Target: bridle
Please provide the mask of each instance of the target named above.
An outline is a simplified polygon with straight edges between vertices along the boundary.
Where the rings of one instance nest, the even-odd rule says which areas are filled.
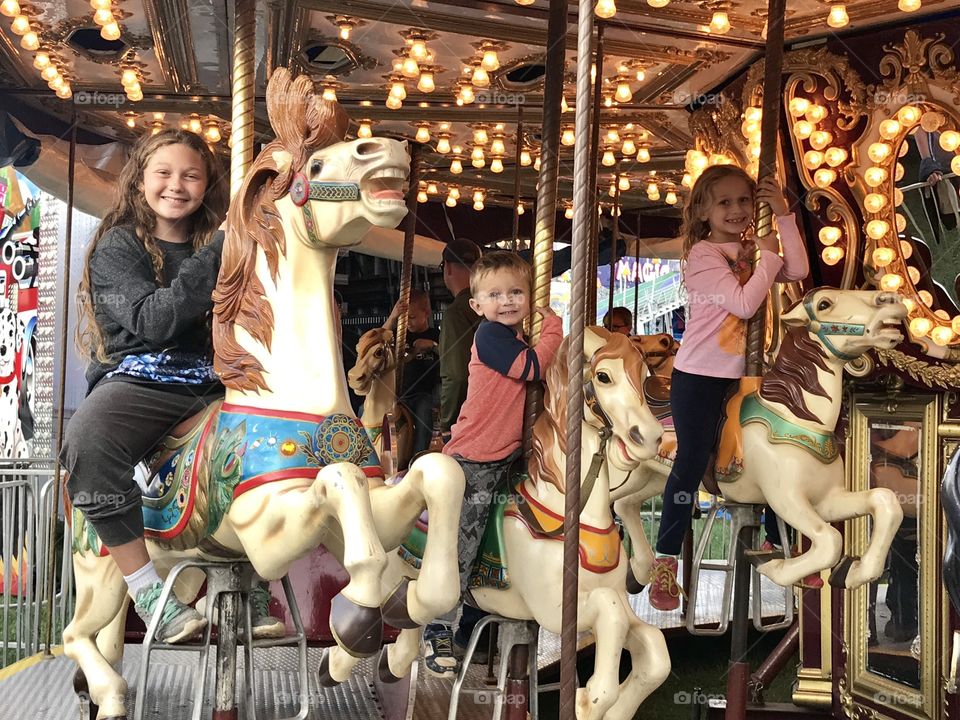
[[[813,296],[803,299],[803,306],[810,320],[809,331],[815,334],[834,357],[847,362],[854,360],[859,356],[841,352],[829,339],[828,336],[863,336],[867,330],[865,324],[837,322],[823,322],[816,318],[813,307]]]
[[[289,194],[292,202],[302,210],[305,225],[310,242],[316,245],[320,244],[316,229],[316,222],[311,209],[310,201],[337,202],[358,201],[361,196],[359,183],[335,181],[311,181],[302,173],[298,172],[294,176],[289,189]]]

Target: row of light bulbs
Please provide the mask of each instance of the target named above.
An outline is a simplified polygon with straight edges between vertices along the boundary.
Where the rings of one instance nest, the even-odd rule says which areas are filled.
[[[180,121],[180,128],[202,136],[209,144],[214,144],[222,140],[223,136],[220,120],[214,116],[203,117],[195,112],[188,116],[182,117]],[[144,125],[149,128],[154,136],[166,127],[164,112],[151,112],[149,121],[144,117]],[[126,127],[133,129],[137,127],[137,122],[140,116],[134,112],[124,113]]]
[[[56,94],[60,98],[65,100],[72,97],[72,90],[70,82],[63,74],[59,61],[55,61],[49,52],[41,49],[38,27],[23,11],[17,0],[1,0],[0,5],[0,14],[12,18],[11,31],[21,38],[20,43],[21,47],[29,51],[35,51],[33,66],[40,71],[41,77]]]

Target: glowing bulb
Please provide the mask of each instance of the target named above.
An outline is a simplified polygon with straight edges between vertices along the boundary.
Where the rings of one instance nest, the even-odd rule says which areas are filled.
[[[647,0],[648,5],[654,8],[661,8],[665,7],[669,4],[670,0]]]
[[[372,137],[372,129],[371,122],[367,120],[362,120],[359,125],[357,133],[357,137],[363,139],[367,139]]]
[[[420,203],[425,203],[429,200],[427,194],[424,190],[420,190],[417,195],[417,201]]]
[[[619,143],[620,139],[619,133],[616,127],[610,127],[607,131],[606,137],[606,141],[611,144]]]
[[[339,35],[342,40],[349,40],[352,27],[352,23],[344,22],[339,25]]]
[[[913,254],[913,250],[912,246],[909,241],[904,240],[900,240],[899,244],[902,256],[905,260],[910,258]]]
[[[885,143],[878,142],[876,143],[872,143],[868,148],[868,157],[875,163],[880,164],[889,157],[892,151],[891,146]]]
[[[440,154],[448,154],[451,150],[450,142],[448,134],[440,134],[436,147],[436,151]]]
[[[35,31],[30,30],[23,35],[20,42],[21,47],[28,51],[34,51],[38,49],[40,45],[39,38]]]
[[[824,160],[824,153],[817,150],[810,150],[805,153],[803,157],[804,166],[811,170],[815,170],[823,164]]]
[[[899,207],[903,202],[904,197],[901,189],[895,187],[893,195],[894,197],[894,204]]]
[[[641,163],[645,163],[650,161],[651,157],[649,148],[646,146],[641,146],[637,152],[637,161]]]
[[[534,163],[533,166],[535,170],[539,172],[541,165],[541,158],[538,154],[534,159]]]
[[[568,112],[569,108],[568,104],[567,103],[565,95],[563,96],[562,97],[561,108],[561,112],[564,113]]]
[[[630,181],[628,176],[622,175],[619,179],[618,183],[618,187],[621,192],[625,192],[629,190],[631,186]]]
[[[480,87],[487,87],[490,83],[489,76],[486,70],[481,66],[479,65],[474,68],[471,79],[472,86]]]
[[[424,124],[418,126],[415,136],[415,140],[420,143],[427,143],[430,139],[430,134],[428,125]]]
[[[11,25],[11,29],[14,34],[21,36],[30,30],[30,22],[26,15],[20,14],[14,18]]]
[[[637,154],[637,149],[635,143],[633,139],[628,136],[624,141],[622,145],[621,150],[622,154],[626,156],[632,156]]]
[[[930,337],[937,345],[944,346],[948,344],[954,337],[954,332],[950,327],[944,326],[937,326],[930,331]]]
[[[649,182],[645,192],[650,195],[659,193],[659,188],[655,182]]]
[[[48,53],[43,51],[36,53],[33,63],[33,66],[37,69],[42,70],[50,65],[51,61]]]
[[[483,148],[479,146],[475,146],[472,151],[471,156],[471,160],[484,159],[485,156]]]
[[[201,123],[200,118],[196,116],[192,116],[188,122],[188,127],[191,132],[198,133],[201,131],[202,127]]]
[[[899,0],[898,5],[898,9],[904,12],[913,12],[921,8],[922,4],[921,0]]]
[[[903,277],[896,273],[889,273],[882,276],[879,283],[882,290],[890,292],[896,292],[903,284]]]
[[[65,81],[62,76],[58,75],[47,84],[52,90],[57,90],[64,85]]]
[[[496,50],[488,49],[484,52],[481,65],[486,71],[496,71],[500,66],[499,59]]]
[[[327,86],[323,88],[322,95],[322,99],[329,102],[337,102],[336,89],[332,86]]]
[[[601,161],[602,165],[609,167],[615,165],[616,161],[613,151],[607,147],[604,151]]]
[[[0,5],[0,14],[9,17],[15,17],[20,15],[20,7],[17,0],[4,0]]]
[[[911,332],[914,336],[921,337],[925,336],[930,332],[933,327],[933,322],[929,318],[923,317],[918,317],[910,320],[909,326]]]
[[[837,28],[841,28],[846,26],[849,22],[849,17],[844,4],[832,4],[827,20],[828,27]]]
[[[41,78],[46,81],[49,82],[59,75],[59,72],[56,66],[52,65],[49,65],[43,69],[41,73]]]
[[[108,41],[113,41],[118,40],[121,36],[121,32],[118,23],[115,21],[104,25],[101,29],[100,34],[102,38]]]
[[[910,266],[906,269],[908,270],[908,275],[912,283],[915,285],[920,282],[921,276],[920,272],[915,266]]]
[[[402,101],[398,98],[392,95],[389,95],[385,102],[385,104],[388,109],[395,110],[402,108]]]
[[[899,213],[895,213],[895,221],[898,234],[899,233],[903,233],[906,228],[906,217]],[[903,255],[905,259],[909,257],[912,251],[910,252],[904,252]],[[908,247],[909,247],[909,243],[905,243]]]
[[[112,0],[91,0],[90,4],[95,10],[106,9],[110,9]]]
[[[409,49],[409,56],[419,63],[427,59],[429,53],[428,52],[425,41],[422,39],[414,39]]]
[[[530,166],[532,163],[532,158],[530,153],[528,149],[522,148],[520,155],[520,162],[521,166],[526,167]]]
[[[389,92],[390,96],[401,101],[407,98],[407,94],[405,88],[404,83],[400,81],[394,81]]]
[[[898,119],[903,125],[912,126],[918,122],[922,114],[918,107],[910,105],[901,107],[897,114]]]
[[[448,192],[450,196],[452,196],[455,200],[459,200],[461,196],[461,193],[459,188],[455,186],[449,188]]]
[[[457,205],[457,199],[452,196],[453,195],[448,195],[445,201],[445,205],[452,208]]]
[[[895,119],[888,119],[881,122],[879,126],[879,132],[882,137],[887,140],[894,140],[899,134],[901,130],[901,124]]]
[[[939,138],[939,143],[942,149],[948,152],[955,152],[960,145],[960,132],[950,130],[942,133]]]
[[[960,155],[956,155],[951,161],[951,171],[956,174],[960,175]]]
[[[401,65],[401,74],[409,78],[413,78],[419,76],[419,66],[417,62],[414,58],[407,56],[409,57],[404,58]]]
[[[645,79],[645,71],[642,67],[638,67],[635,72],[635,78],[637,82],[643,82]]]
[[[105,8],[97,9],[94,14],[93,19],[98,26],[104,26],[115,20],[110,7]]]
[[[888,171],[882,167],[872,166],[865,171],[864,178],[868,186],[875,188],[880,186],[888,179]]]
[[[895,260],[895,252],[892,248],[886,247],[878,247],[873,250],[872,257],[875,267],[882,268],[888,266]]]
[[[881,211],[887,204],[887,199],[885,195],[878,193],[869,193],[864,198],[864,207],[868,212],[877,213]]]
[[[842,237],[842,231],[837,226],[825,226],[819,230],[818,236],[822,244],[826,246],[834,245]]]
[[[889,225],[890,224],[883,220],[872,220],[867,223],[866,228],[867,235],[874,240],[879,240],[886,236],[890,229]]]
[[[832,184],[836,179],[837,176],[836,171],[830,168],[820,168],[814,174],[814,181],[817,186],[821,188],[825,188]]]
[[[811,103],[808,99],[801,97],[795,97],[790,100],[789,107],[789,111],[793,116],[798,118],[804,116]]]
[[[484,191],[479,189],[474,191],[473,196],[473,202],[482,202],[485,197]]]
[[[822,249],[821,256],[825,264],[829,266],[833,266],[840,262],[840,261],[844,256],[844,249],[838,246],[829,246]]]
[[[691,188],[693,183],[692,177],[689,172],[685,172],[681,180],[681,185],[688,188]]]
[[[125,123],[128,128],[135,128],[136,124],[136,120],[133,115],[129,115],[126,119]]]
[[[561,144],[565,146],[570,146],[574,145],[575,141],[575,134],[573,128],[567,128],[563,130],[561,138]]]
[[[615,100],[620,103],[626,103],[633,99],[633,94],[628,83],[624,79],[618,82],[615,94]]]
[[[482,169],[486,164],[485,157],[479,157],[477,158],[473,158],[471,162],[472,166],[477,169]]]
[[[485,145],[489,140],[489,138],[486,129],[482,127],[478,127],[473,129],[473,139],[475,144],[481,145]]]
[[[504,167],[501,157],[494,157],[491,162],[490,170],[494,173],[499,173],[503,172]]]
[[[495,136],[491,144],[490,152],[494,154],[501,155],[505,154],[505,146],[503,138],[498,136]]]
[[[613,17],[617,11],[615,0],[598,0],[595,9],[596,16],[603,19],[608,19]]]
[[[828,114],[828,109],[824,106],[816,104],[812,104],[807,110],[805,114],[806,119],[812,122],[816,123],[820,122],[826,118]]]
[[[726,34],[731,28],[729,19],[727,13],[718,9],[713,14],[710,24],[711,31],[720,34]]]
[[[611,197],[615,197],[617,192],[616,184],[612,182],[609,187],[608,191],[608,195]]]
[[[793,131],[796,138],[802,140],[810,137],[814,130],[814,124],[806,120],[799,120],[794,124]]]
[[[58,98],[63,99],[69,99],[72,95],[72,91],[71,87],[69,83],[65,83],[55,91]]]
[[[126,68],[122,71],[121,78],[121,83],[124,88],[128,87],[139,81],[139,77],[137,71],[131,68]]]
[[[826,150],[824,155],[826,163],[831,167],[835,168],[843,164],[847,160],[848,154],[844,148],[836,147],[831,147]]]
[[[678,198],[675,191],[669,190],[664,199],[665,203],[669,205],[674,205],[678,202]]]
[[[833,140],[833,135],[828,131],[822,130],[818,130],[811,133],[809,140],[812,147],[817,150],[824,150]]]
[[[931,293],[925,290],[919,290],[917,294],[918,298],[928,307],[932,306],[933,302],[933,297]]]
[[[566,207],[566,208],[564,212],[564,217],[568,220],[572,220],[573,218],[573,207],[571,206]]]
[[[422,93],[432,93],[435,89],[434,72],[425,70],[421,72],[417,87]]]

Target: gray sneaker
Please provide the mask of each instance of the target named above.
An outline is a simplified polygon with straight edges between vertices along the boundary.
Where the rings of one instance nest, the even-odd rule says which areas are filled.
[[[174,594],[171,594],[164,608],[156,633],[156,639],[161,643],[174,644],[193,638],[202,632],[206,624],[205,618],[193,608],[179,601]],[[134,608],[148,628],[157,609],[157,604],[163,589],[163,582],[157,582],[139,591],[135,600]]]
[[[268,590],[262,584],[258,584],[250,591],[251,615],[251,628],[253,639],[283,637],[285,633],[285,624],[279,619],[269,615],[269,603],[271,596]]]

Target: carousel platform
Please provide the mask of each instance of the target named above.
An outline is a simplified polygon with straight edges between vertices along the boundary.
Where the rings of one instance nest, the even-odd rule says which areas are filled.
[[[415,667],[408,680],[386,687],[374,681],[376,657],[362,661],[347,682],[331,690],[318,686],[315,672],[311,672],[309,694],[311,719],[327,718],[401,720],[441,720],[447,713],[451,681],[437,679]],[[72,682],[76,665],[60,654],[50,659],[28,662],[0,671],[0,720],[71,720],[81,717]],[[189,720],[193,710],[192,694],[197,671],[197,654],[186,652],[166,652],[157,650],[154,655],[155,672],[149,677],[144,720]],[[277,720],[297,715],[299,704],[296,651],[292,648],[267,648],[255,650],[256,716],[259,720]],[[722,588],[719,573],[705,572],[701,578],[698,623],[718,622]],[[662,613],[650,607],[645,593],[629,596],[637,617],[666,631],[685,632],[681,612]],[[125,649],[123,672],[129,683],[127,707],[132,718],[136,694],[140,691],[135,680],[141,657],[141,646],[129,643]],[[560,658],[560,636],[541,630],[538,660],[542,673],[556,668]],[[491,717],[492,696],[463,696],[458,717],[468,720]],[[764,620],[769,620],[783,614],[783,590],[764,579],[761,589]],[[486,676],[486,666],[473,665],[465,686],[482,687]],[[208,718],[213,697],[212,680],[214,660],[210,658],[208,689],[203,716]],[[310,647],[308,667],[313,671],[319,666],[324,649]],[[580,651],[588,651],[593,639],[588,634],[580,638]],[[238,657],[238,673],[243,671],[243,657]]]

